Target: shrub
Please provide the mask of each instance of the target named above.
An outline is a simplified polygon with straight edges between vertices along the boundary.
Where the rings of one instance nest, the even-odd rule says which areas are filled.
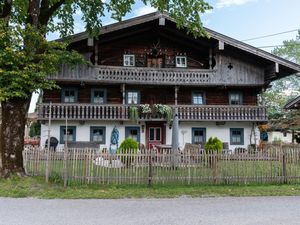
[[[117,152],[117,154],[124,154],[129,153],[136,154],[138,151],[138,142],[131,138],[126,138],[121,144]],[[127,166],[128,167],[133,162],[134,158],[133,156],[121,156],[120,158],[121,162]]]
[[[206,143],[204,147],[205,151],[207,152],[211,151],[214,152],[216,151],[217,152],[221,152],[223,147],[222,142],[216,137],[210,137]]]

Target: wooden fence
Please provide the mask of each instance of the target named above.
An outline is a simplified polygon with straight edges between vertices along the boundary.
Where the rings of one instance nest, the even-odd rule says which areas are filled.
[[[65,185],[72,183],[81,184],[150,184],[168,184],[172,183],[177,184],[239,184],[262,183],[300,183],[300,145],[271,145],[265,147],[264,151],[251,152],[218,154],[213,152],[209,153],[204,153],[203,151],[193,152],[184,151],[175,153],[169,150],[154,151],[146,150],[135,153],[132,150],[125,154],[110,155],[106,153],[102,153],[95,149],[57,149],[57,151],[42,149],[28,149],[24,150],[24,166],[27,174],[34,176],[44,176],[46,180],[57,180],[64,181]]]

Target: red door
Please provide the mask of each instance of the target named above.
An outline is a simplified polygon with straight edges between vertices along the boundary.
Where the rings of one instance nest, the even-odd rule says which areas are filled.
[[[164,128],[163,124],[156,124],[150,123],[152,124],[147,124],[147,130],[146,134],[147,142],[147,146],[150,150],[151,149],[156,145],[163,144],[164,142]]]

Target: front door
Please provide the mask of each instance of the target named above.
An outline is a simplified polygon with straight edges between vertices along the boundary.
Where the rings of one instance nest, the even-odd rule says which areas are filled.
[[[150,150],[151,149],[156,145],[164,144],[164,131],[165,133],[164,127],[162,123],[148,123],[146,124],[147,130],[146,134],[147,142],[147,146]]]

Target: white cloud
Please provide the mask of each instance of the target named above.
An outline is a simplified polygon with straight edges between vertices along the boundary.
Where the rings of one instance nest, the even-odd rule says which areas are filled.
[[[135,10],[133,11],[135,12],[133,12],[135,16],[139,16],[151,13],[156,11],[158,10],[150,6],[146,5],[146,6],[141,7]]]
[[[227,7],[234,5],[243,5],[248,3],[251,2],[258,1],[256,0],[218,0],[216,4],[216,8],[220,8]]]

